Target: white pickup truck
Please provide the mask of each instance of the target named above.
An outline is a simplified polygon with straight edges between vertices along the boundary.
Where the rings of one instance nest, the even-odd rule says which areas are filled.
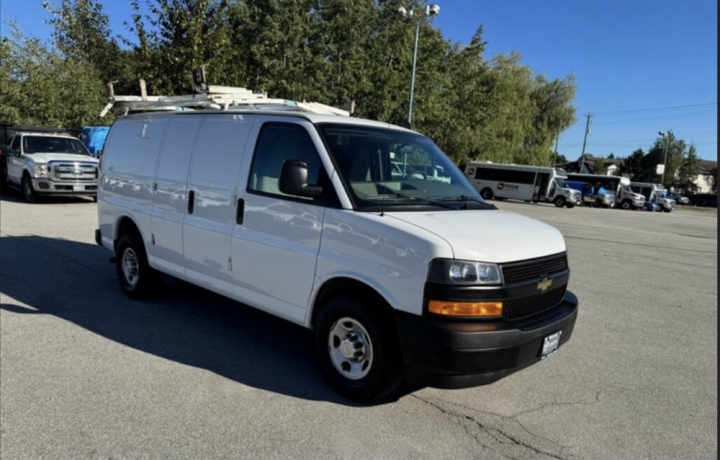
[[[80,140],[67,134],[17,132],[10,140],[7,158],[6,179],[9,186],[20,189],[27,203],[34,203],[42,196],[89,196],[96,199],[99,161],[92,157]]]

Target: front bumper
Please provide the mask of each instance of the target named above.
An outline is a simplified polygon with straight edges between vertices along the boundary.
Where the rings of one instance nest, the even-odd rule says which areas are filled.
[[[485,322],[449,321],[445,318],[434,318],[398,312],[396,318],[405,365],[406,380],[412,383],[439,388],[456,389],[489,384],[540,361],[540,355],[544,338],[561,330],[561,346],[571,338],[578,312],[578,300],[574,294],[566,292],[563,301],[557,306],[529,318],[512,321],[503,320]]]
[[[35,178],[31,181],[34,189],[38,194],[47,196],[78,195],[86,195],[93,196],[97,194],[97,182],[88,183],[87,181],[81,182],[58,182],[43,178]]]

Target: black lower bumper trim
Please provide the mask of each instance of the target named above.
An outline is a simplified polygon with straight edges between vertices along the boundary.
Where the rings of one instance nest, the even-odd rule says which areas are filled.
[[[406,380],[412,383],[440,388],[463,388],[491,383],[540,361],[540,355],[545,337],[561,331],[560,347],[569,340],[573,332],[578,310],[578,300],[572,293],[568,292],[561,304],[535,319],[527,319],[520,323],[501,321],[486,323],[455,322],[400,313],[396,316],[406,370]]]

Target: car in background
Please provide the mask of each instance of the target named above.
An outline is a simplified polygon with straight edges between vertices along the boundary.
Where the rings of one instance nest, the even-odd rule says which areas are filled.
[[[665,197],[674,200],[679,204],[689,204],[689,198],[681,195],[677,193],[670,193]]]
[[[712,207],[717,208],[717,198],[713,198],[713,199],[705,201],[703,204],[704,207]]]

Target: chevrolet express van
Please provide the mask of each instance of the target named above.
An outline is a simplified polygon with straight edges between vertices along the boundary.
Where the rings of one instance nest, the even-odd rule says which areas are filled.
[[[110,131],[100,166],[97,242],[112,251],[121,288],[132,298],[145,298],[159,291],[163,274],[171,275],[313,330],[319,370],[332,388],[349,399],[366,402],[387,395],[403,381],[440,388],[461,388],[489,384],[541,360],[570,340],[578,311],[578,299],[567,290],[569,273],[565,242],[559,231],[538,221],[500,210],[483,200],[455,165],[429,138],[400,127],[362,119],[297,111],[231,110],[133,114],[116,120]],[[408,156],[414,164],[432,165],[450,179],[442,182],[419,174],[393,175],[392,161]]]

